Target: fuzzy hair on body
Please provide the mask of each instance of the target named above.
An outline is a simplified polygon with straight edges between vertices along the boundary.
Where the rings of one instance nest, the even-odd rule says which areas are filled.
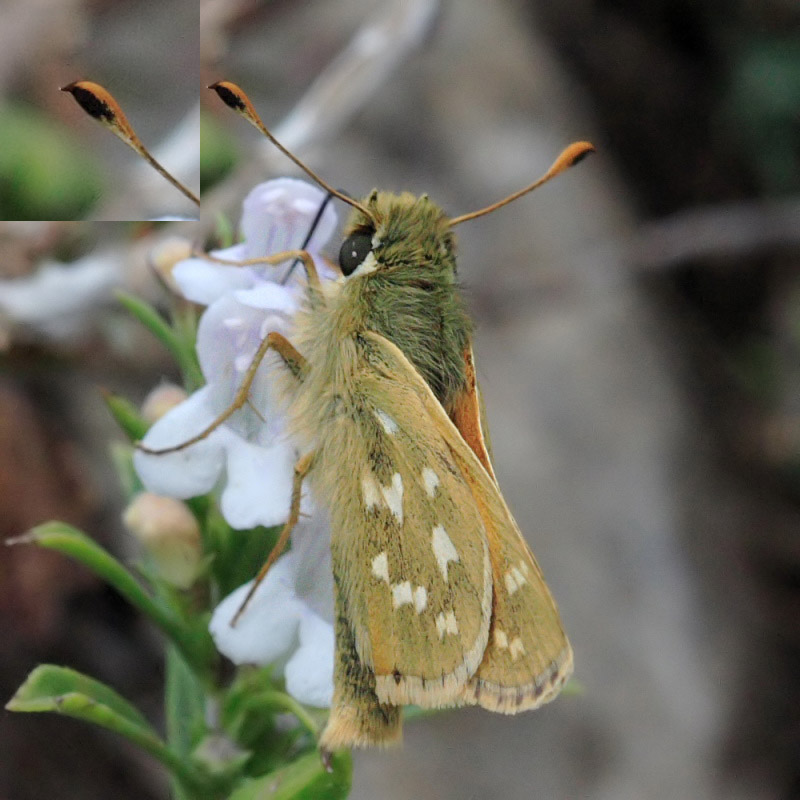
[[[454,411],[475,387],[470,379],[472,326],[457,284],[453,234],[446,215],[425,196],[373,192],[364,202],[373,219],[356,210],[344,237],[370,237],[371,249],[355,271],[317,289],[309,287],[306,309],[298,315],[292,342],[306,360],[300,376],[287,376],[282,383],[292,431],[314,457],[308,477],[315,498],[329,509],[335,593],[334,705],[320,744],[324,749],[394,743],[401,738],[400,706],[411,703],[424,707],[476,704],[507,714],[533,708],[555,697],[572,671],[572,655],[555,605],[536,562],[500,494],[482,445],[466,441]]]

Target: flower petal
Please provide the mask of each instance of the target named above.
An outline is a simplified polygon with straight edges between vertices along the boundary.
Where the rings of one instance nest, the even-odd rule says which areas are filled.
[[[210,306],[201,318],[197,335],[197,352],[201,367],[211,389],[211,401],[219,414],[232,403],[261,342],[269,331],[287,332],[289,327],[286,317],[270,314],[242,305],[231,295],[226,295]],[[285,427],[283,405],[278,402],[279,394],[274,372],[285,369],[276,354],[268,352],[251,385],[247,404],[240,409],[227,421],[226,426],[251,442],[269,445],[274,443]]]
[[[330,707],[333,693],[334,649],[334,631],[332,625],[311,612],[307,612],[302,617],[299,628],[300,646],[287,663],[284,671],[287,691],[296,699],[305,704],[318,707]]]
[[[262,665],[284,659],[297,641],[298,627],[303,610],[303,604],[296,599],[293,588],[294,557],[292,553],[287,553],[276,560],[266,577],[261,583],[235,627],[231,627],[231,622],[245,598],[253,582],[249,582],[237,588],[216,607],[209,625],[209,630],[219,651],[238,664],[249,663]]]
[[[278,283],[262,282],[253,288],[238,290],[233,293],[235,298],[244,305],[255,309],[259,309],[291,315],[297,311],[299,304],[298,300],[290,290]]]
[[[273,526],[284,522],[287,518],[290,507],[293,470],[295,456],[293,448],[283,442],[270,447],[258,446],[238,437],[235,442],[231,433],[227,446],[227,482],[221,498],[220,505],[223,516],[232,527],[240,529],[253,527],[257,525]]]
[[[145,487],[151,492],[183,499],[203,494],[211,490],[217,482],[224,465],[224,432],[220,428],[199,442],[179,451],[162,455],[153,455],[137,450],[134,454],[134,466]],[[197,435],[210,425],[216,415],[210,402],[211,394],[209,387],[204,387],[161,417],[149,430],[142,441],[145,446],[154,449],[170,447],[184,442]]]
[[[193,302],[205,305],[210,305],[226,293],[234,290],[250,288],[254,282],[253,274],[247,270],[232,266],[227,266],[199,258],[191,258],[179,262],[173,267],[172,276],[185,297]],[[248,258],[245,246],[240,244],[222,251],[213,252],[215,256],[229,260],[242,260]]]
[[[244,201],[241,222],[241,229],[251,258],[302,248],[305,239],[326,196],[324,191],[304,181],[292,178],[281,178],[262,183],[253,188]],[[331,204],[327,205],[306,247],[309,251],[317,251],[327,242],[337,225],[337,215]]]
[[[297,594],[310,609],[323,619],[332,624],[334,619],[333,606],[334,593],[330,541],[330,526],[328,517],[322,508],[313,504],[307,493],[302,508],[304,514],[292,533],[292,552],[296,554],[297,562],[295,584]]]

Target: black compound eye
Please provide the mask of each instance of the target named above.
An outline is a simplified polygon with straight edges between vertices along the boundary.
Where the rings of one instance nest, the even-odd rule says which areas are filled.
[[[349,276],[363,261],[372,249],[372,233],[354,233],[343,241],[339,255],[339,263],[344,275]]]

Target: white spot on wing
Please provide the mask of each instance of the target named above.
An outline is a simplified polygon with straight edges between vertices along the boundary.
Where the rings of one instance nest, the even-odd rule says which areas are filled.
[[[510,642],[509,647],[510,654],[514,662],[519,656],[525,652],[525,649],[522,642],[520,637],[517,636]]]
[[[398,429],[398,425],[394,419],[381,409],[376,409],[374,413],[383,430],[389,435],[394,435]]]
[[[417,612],[420,613],[427,607],[427,590],[422,586],[417,586],[413,592],[413,598],[414,606]]]
[[[372,571],[374,576],[389,583],[388,560],[386,552],[382,552],[372,560]]]
[[[513,595],[521,586],[527,582],[527,579],[517,567],[513,567],[505,573],[504,578],[505,585],[509,595]]]
[[[448,579],[448,561],[459,561],[459,557],[456,549],[443,526],[438,525],[433,528],[432,537],[432,547],[440,570],[446,583]]]
[[[435,471],[429,467],[425,467],[422,472],[423,480],[426,492],[429,497],[433,498],[435,494],[436,490],[440,483],[439,477]]]
[[[393,603],[394,607],[397,608],[406,603],[410,604],[413,602],[411,585],[412,584],[408,581],[392,585]]]
[[[526,577],[520,571],[517,567],[512,567],[511,572],[516,582],[518,588],[527,582]]]
[[[502,650],[508,647],[508,640],[507,635],[504,631],[500,629],[496,629],[494,633],[494,643],[497,648]]]
[[[392,485],[387,487],[381,486],[380,490],[388,507],[401,526],[403,522],[403,507],[402,503],[403,495],[403,486],[402,479],[399,473],[394,473],[392,477]]]
[[[456,618],[454,613],[452,610],[447,612],[445,618],[446,632],[452,634],[458,634],[458,627]]]
[[[456,618],[454,612],[451,610],[446,613],[441,611],[437,616],[435,620],[438,635],[441,641],[447,633],[455,635],[459,632]]]
[[[362,480],[362,491],[365,504],[367,509],[369,510],[377,506],[380,498],[378,485],[373,478],[369,476],[365,476]]]

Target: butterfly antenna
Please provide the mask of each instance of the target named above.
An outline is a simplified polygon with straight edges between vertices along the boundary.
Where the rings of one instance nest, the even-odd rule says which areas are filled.
[[[256,128],[285,155],[299,167],[320,186],[331,195],[356,208],[369,219],[375,222],[375,218],[371,211],[363,205],[347,195],[335,189],[321,178],[277,140],[264,124],[244,91],[235,83],[228,81],[219,81],[207,87],[216,92],[223,102],[243,117]]]
[[[491,205],[484,208],[449,220],[450,226],[454,226],[466,221],[491,213],[532,191],[576,164],[595,151],[594,146],[588,142],[582,141],[573,143],[566,147],[556,159],[544,175],[526,187]]]
[[[88,115],[97,120],[136,152],[160,174],[196,205],[200,206],[200,200],[196,195],[173,176],[150,154],[141,141],[114,97],[103,86],[91,81],[77,81],[60,88],[62,91],[69,92]]]

